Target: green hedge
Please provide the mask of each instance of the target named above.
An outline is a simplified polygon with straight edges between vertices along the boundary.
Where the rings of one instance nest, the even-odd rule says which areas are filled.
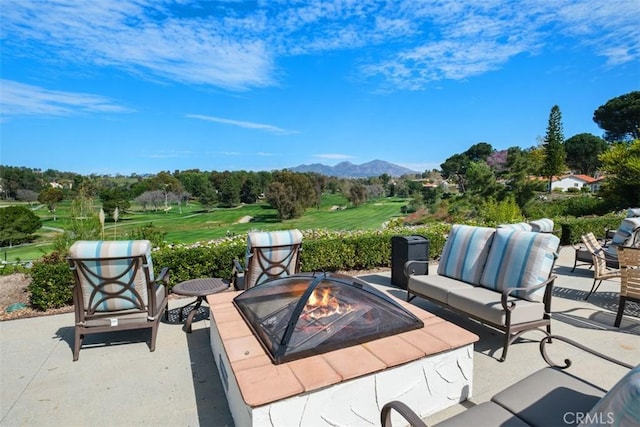
[[[404,227],[381,231],[357,231],[343,232],[316,230],[303,231],[303,248],[301,254],[301,271],[328,271],[368,269],[380,267],[391,267],[391,237],[395,235],[421,235],[429,239],[430,243],[429,249],[430,257],[435,258],[441,253],[450,225],[439,224],[430,226]],[[192,245],[177,245],[154,249],[152,256],[155,271],[165,267],[170,267],[170,286],[192,278],[209,277],[231,278],[232,260],[236,258],[243,261],[246,244],[246,234],[220,240]],[[29,274],[33,280],[30,286],[32,307],[43,310],[61,307],[72,304],[71,286],[74,280],[64,257],[54,253],[35,263]]]
[[[301,254],[301,271],[324,271],[359,270],[391,266],[391,237],[399,235],[421,235],[429,240],[429,259],[437,259],[442,251],[448,233],[451,228],[451,224],[435,223],[432,224],[375,231],[341,231],[313,230],[303,231],[303,248]],[[203,242],[193,245],[177,245],[154,249],[152,256],[155,269],[159,271],[163,267],[170,267],[170,286],[192,278],[209,277],[230,278],[233,258],[243,260],[246,244],[246,234],[210,242]],[[54,254],[36,262],[29,273],[33,280],[30,286],[31,296],[31,304],[36,308],[44,310],[72,304],[71,286],[74,282],[66,262],[63,257]],[[605,228],[614,229],[621,223],[622,215],[608,215],[600,217],[556,220],[556,229],[561,229],[561,244],[566,245],[580,241],[580,235],[590,231],[599,237],[603,236]]]
[[[586,218],[584,217],[572,219],[565,219],[557,221],[556,229],[560,225],[561,235],[561,245],[567,245],[581,242],[581,236],[591,231],[597,238],[605,238],[605,230],[615,230],[619,227],[624,216],[622,215],[605,215],[605,216]]]

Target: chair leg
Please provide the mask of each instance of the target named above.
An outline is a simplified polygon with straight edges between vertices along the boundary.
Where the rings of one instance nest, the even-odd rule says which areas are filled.
[[[626,297],[622,296],[620,296],[619,303],[619,305],[616,317],[614,324],[615,327],[620,327],[621,322],[624,311],[624,309],[626,302]]]
[[[511,334],[509,330],[508,329],[505,333],[505,337],[502,354],[499,360],[499,362],[503,362],[506,360],[507,354],[511,340]]]
[[[73,353],[73,361],[77,361],[79,357],[79,352],[84,338],[84,334],[81,334],[79,329],[77,326],[75,329],[75,337]]]
[[[157,335],[159,327],[159,322],[157,322],[152,326],[151,331],[150,351],[152,352],[156,351],[155,350]]]
[[[589,295],[590,297],[593,292],[597,291],[597,290],[602,282],[602,280],[599,281],[596,286],[597,279],[594,279],[594,282],[591,289],[588,294],[585,298],[585,302],[587,299],[588,301]]]

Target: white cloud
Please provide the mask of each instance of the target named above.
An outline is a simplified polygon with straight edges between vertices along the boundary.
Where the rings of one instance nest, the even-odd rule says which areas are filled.
[[[462,2],[458,0],[403,0],[372,2],[333,0],[232,2],[177,2],[169,0],[102,1],[60,0],[53,2],[34,2],[19,0],[4,0],[1,32],[4,52],[25,56],[67,61],[85,66],[113,67],[141,77],[239,90],[276,85],[279,74],[276,63],[280,57],[351,49],[365,77],[383,78],[391,89],[423,89],[432,82],[447,79],[463,79],[501,67],[517,54],[533,54],[544,49],[572,49],[578,46],[586,47],[603,56],[610,66],[637,61],[640,55],[640,10],[637,0],[553,0],[482,0]]]
[[[51,90],[36,86],[21,83],[9,80],[0,80],[0,104],[3,117],[29,115],[58,116],[67,116],[82,113],[122,113],[132,111],[124,107],[116,104],[110,99],[92,94],[68,92]]]
[[[289,130],[281,128],[271,125],[237,120],[196,114],[187,114],[186,117],[189,118],[218,123],[241,127],[244,128],[253,129],[280,135],[288,135],[297,133],[297,131]]]

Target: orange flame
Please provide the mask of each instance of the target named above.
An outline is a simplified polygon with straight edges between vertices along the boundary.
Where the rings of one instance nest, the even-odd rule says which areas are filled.
[[[331,294],[330,288],[326,288],[322,289],[316,289],[309,298],[304,311],[310,319],[318,319],[330,316],[336,314],[343,314],[352,311],[352,308],[350,304],[340,304],[339,300]]]

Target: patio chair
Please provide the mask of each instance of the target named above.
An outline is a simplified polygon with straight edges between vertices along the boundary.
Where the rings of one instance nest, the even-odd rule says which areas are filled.
[[[288,276],[300,272],[300,252],[302,244],[302,234],[298,229],[271,232],[248,232],[247,245],[245,256],[245,265],[243,266],[238,259],[233,259],[233,264],[231,284],[237,289],[247,289],[260,284],[269,279]]]
[[[167,314],[169,269],[164,267],[159,275],[155,277],[151,254],[151,243],[147,240],[133,240],[131,241],[77,241],[71,247],[67,258],[74,277],[73,297],[75,310],[75,339],[73,353],[73,361],[78,360],[80,348],[86,335],[106,332],[147,328],[151,330],[150,351],[154,352],[160,319],[163,311]]]
[[[617,315],[615,321],[614,326],[619,327],[623,316],[625,306],[627,301],[633,301],[640,304],[640,248],[622,247],[618,247],[618,254],[620,266],[621,287],[619,299],[619,305]]]
[[[610,258],[609,254],[600,244],[593,234],[590,232],[582,236],[582,240],[585,246],[590,253],[591,254],[594,268],[594,281],[591,289],[584,300],[588,300],[589,296],[598,289],[603,280],[611,279],[620,277],[620,272],[618,269],[618,260]]]
[[[572,273],[578,265],[588,265],[590,270],[593,266],[593,259],[590,252],[582,242],[577,243],[572,243],[571,245],[575,252],[574,265],[571,271]],[[616,231],[612,230],[605,229],[605,237],[596,239],[602,248],[607,247]]]

